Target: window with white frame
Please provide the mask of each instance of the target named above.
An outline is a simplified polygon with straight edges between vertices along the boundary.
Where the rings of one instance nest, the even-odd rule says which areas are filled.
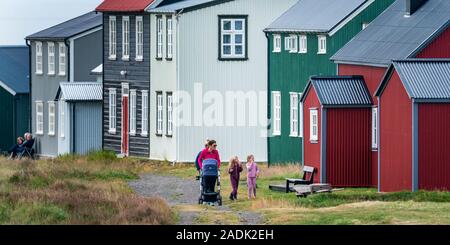
[[[372,107],[372,149],[377,149],[378,147],[378,108],[374,107],[373,109]]]
[[[116,18],[115,16],[110,16],[109,19],[109,58],[110,60],[114,60],[116,59],[117,39],[117,34],[116,36],[117,31]]]
[[[122,60],[129,60],[130,52],[130,21],[129,16],[123,16],[122,19]]]
[[[141,16],[137,16],[136,19],[136,61],[142,61],[143,59],[143,44],[144,40],[143,31],[143,17]]]
[[[55,75],[55,45],[53,42],[49,42],[47,43],[48,47],[48,75]]]
[[[246,45],[247,41],[246,32],[247,24],[246,17],[235,17],[231,16],[225,17],[221,16],[219,17],[220,25],[220,59],[246,59]]]
[[[111,134],[115,134],[116,132],[116,117],[117,119],[116,110],[117,106],[116,95],[116,89],[114,88],[109,88],[109,118],[108,116],[109,122],[109,128],[108,132]]]
[[[44,114],[43,110],[44,110],[43,106],[43,102],[41,101],[36,101],[36,134],[39,135],[43,135],[44,127]]]
[[[303,104],[300,100],[299,105],[299,137],[303,137],[304,124],[303,119],[304,118],[303,113]],[[300,99],[302,97],[302,93],[299,93],[298,98]]]
[[[310,109],[310,142],[315,143],[318,141],[318,110],[316,109]]]
[[[42,46],[42,42],[36,42],[35,46],[36,50],[36,74],[41,75],[39,74],[43,74],[43,57]]]
[[[130,135],[133,135],[133,137],[136,133],[136,113],[137,115],[136,101],[137,97],[136,96],[136,90],[132,89],[133,90],[130,90],[130,129]]]
[[[53,136],[55,135],[55,125],[56,121],[55,114],[56,116],[55,107],[55,102],[53,101],[49,101],[48,104],[48,135]]]
[[[298,93],[290,93],[290,136],[293,137],[297,137],[298,135],[299,123],[298,117],[299,113],[298,106]]]
[[[157,118],[156,125],[156,134],[160,136],[163,132],[163,96],[162,92],[157,92],[156,101],[157,111],[156,120]]]
[[[148,92],[147,90],[143,90],[142,93],[142,105],[141,130],[141,135],[143,136],[147,136],[148,134]]]
[[[166,28],[167,50],[166,54],[168,59],[171,59],[173,56],[173,23],[172,16],[168,16],[167,19]]]
[[[274,91],[272,92],[273,112],[273,135],[281,135],[281,93],[278,91]]]
[[[281,35],[277,34],[278,35],[273,35],[273,46],[274,44],[273,52],[281,52]]]
[[[66,47],[64,43],[59,43],[59,64],[59,75],[61,76],[65,76],[66,72]]]
[[[168,136],[172,136],[173,132],[173,98],[172,93],[167,93],[167,134]]]
[[[158,59],[161,59],[163,56],[163,19],[160,15],[157,19],[156,23],[157,25],[156,29],[157,31],[157,50],[156,54]]]
[[[318,54],[326,54],[327,52],[327,42],[326,44],[327,39],[325,35],[319,35],[318,38]]]
[[[299,53],[307,53],[307,36],[305,35],[300,35],[299,38]]]
[[[291,51],[292,47],[292,40],[291,42],[292,37],[290,36],[286,36],[284,40],[285,40],[285,51]]]
[[[298,52],[298,36],[296,35],[291,35],[289,40],[290,44],[289,45],[290,49],[290,53],[294,53]]]
[[[63,138],[65,137],[65,102],[64,100],[60,100],[59,103],[59,123],[60,137]]]

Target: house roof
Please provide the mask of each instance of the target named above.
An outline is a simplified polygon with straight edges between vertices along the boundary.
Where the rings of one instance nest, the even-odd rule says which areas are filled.
[[[56,97],[57,101],[61,96],[66,101],[70,102],[87,101],[102,101],[103,97],[102,90],[102,84],[97,82],[61,82]]]
[[[142,12],[156,0],[104,0],[96,9],[96,11],[103,12]]]
[[[75,18],[59,24],[26,37],[27,40],[40,40],[59,39],[63,40],[102,26],[102,14],[94,12],[90,12]]]
[[[328,33],[369,0],[299,0],[295,5],[288,10],[271,24],[267,27],[265,31],[270,32],[305,32]]]
[[[450,99],[450,59],[410,59],[408,60],[402,60],[394,61],[376,92],[376,96],[380,96],[391,77],[394,69],[398,74],[410,98],[417,99]]]
[[[311,87],[314,87],[321,104],[325,106],[372,106],[372,98],[367,88],[363,76],[312,76],[309,81],[300,101],[304,101]]]
[[[174,13],[183,10],[183,12],[188,12],[192,10],[203,8],[220,4],[231,1],[235,1],[233,0],[183,0],[185,1],[180,1],[175,3],[166,5],[159,7],[148,9],[147,10],[148,12],[153,13]]]
[[[425,47],[449,26],[450,22],[450,1],[446,0],[429,0],[410,16],[406,15],[406,0],[397,0],[368,26],[337,52],[331,59],[338,63],[363,64],[387,67],[393,60],[400,59],[412,58]]]
[[[2,87],[13,95],[17,93],[29,93],[29,51],[28,47],[24,46],[0,46],[0,86]]]

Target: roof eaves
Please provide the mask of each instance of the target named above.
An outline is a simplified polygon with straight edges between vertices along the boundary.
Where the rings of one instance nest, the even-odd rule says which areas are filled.
[[[391,79],[393,72],[394,67],[392,63],[388,68],[384,75],[382,80],[375,92],[374,96],[379,97],[383,94],[381,93],[383,93],[388,81]]]
[[[279,29],[271,28],[267,28],[263,30],[264,32],[273,33],[317,33],[326,34],[330,31],[329,30],[321,29]]]
[[[14,96],[18,93],[16,91],[0,80],[0,87],[2,87],[12,95]]]
[[[328,32],[330,33],[330,36],[332,36],[343,27],[350,21],[359,14],[372,4],[375,0],[366,0],[363,2],[346,16],[331,28],[330,29]]]

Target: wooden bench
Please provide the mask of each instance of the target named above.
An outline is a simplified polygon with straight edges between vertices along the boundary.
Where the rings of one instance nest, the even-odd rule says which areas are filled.
[[[301,179],[286,178],[286,189],[285,187],[286,193],[288,193],[293,190],[290,186],[290,184],[297,185],[309,185],[313,184],[315,172],[315,168],[310,166],[305,166],[304,165]]]
[[[305,197],[308,195],[316,193],[331,192],[332,192],[332,188],[330,184],[312,184],[310,185],[298,185],[293,187],[294,191],[295,190],[297,197]]]

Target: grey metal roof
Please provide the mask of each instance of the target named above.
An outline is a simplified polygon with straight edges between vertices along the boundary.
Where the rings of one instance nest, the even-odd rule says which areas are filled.
[[[393,71],[393,67],[397,72],[410,98],[419,99],[450,99],[450,59],[410,59],[406,60],[394,61],[388,73],[376,93],[377,97],[381,94],[385,87]]]
[[[309,90],[313,86],[318,96],[320,103],[325,106],[368,106],[372,105],[372,98],[367,88],[363,77],[361,76],[312,76],[302,96],[301,100],[304,101]]]
[[[52,39],[64,39],[69,38],[98,27],[102,26],[103,22],[101,13],[91,12],[80,16],[62,23],[41,31],[27,37],[25,38],[29,40]]]
[[[288,10],[264,30],[270,32],[282,31],[317,32],[326,33],[330,31],[365,3],[368,0],[299,0],[295,5]]]
[[[14,95],[17,93],[29,93],[29,51],[28,47],[24,46],[0,46],[0,86],[7,90]]]
[[[66,101],[70,101],[74,102],[79,101],[102,101],[103,97],[102,96],[102,87],[103,87],[101,83],[93,82],[61,82],[56,97],[58,100],[61,96]]]
[[[392,60],[401,59],[412,58],[450,24],[450,0],[429,0],[421,7],[409,17],[406,14],[406,0],[397,0],[384,12],[379,16],[365,29],[357,35],[331,58],[338,63],[350,63],[389,66]]]
[[[174,13],[179,11],[183,9],[185,13],[191,9],[194,9],[206,7],[223,3],[228,2],[234,0],[183,0],[185,1],[180,1],[172,4],[166,5],[160,7],[152,8],[147,9],[148,12],[153,13]]]

